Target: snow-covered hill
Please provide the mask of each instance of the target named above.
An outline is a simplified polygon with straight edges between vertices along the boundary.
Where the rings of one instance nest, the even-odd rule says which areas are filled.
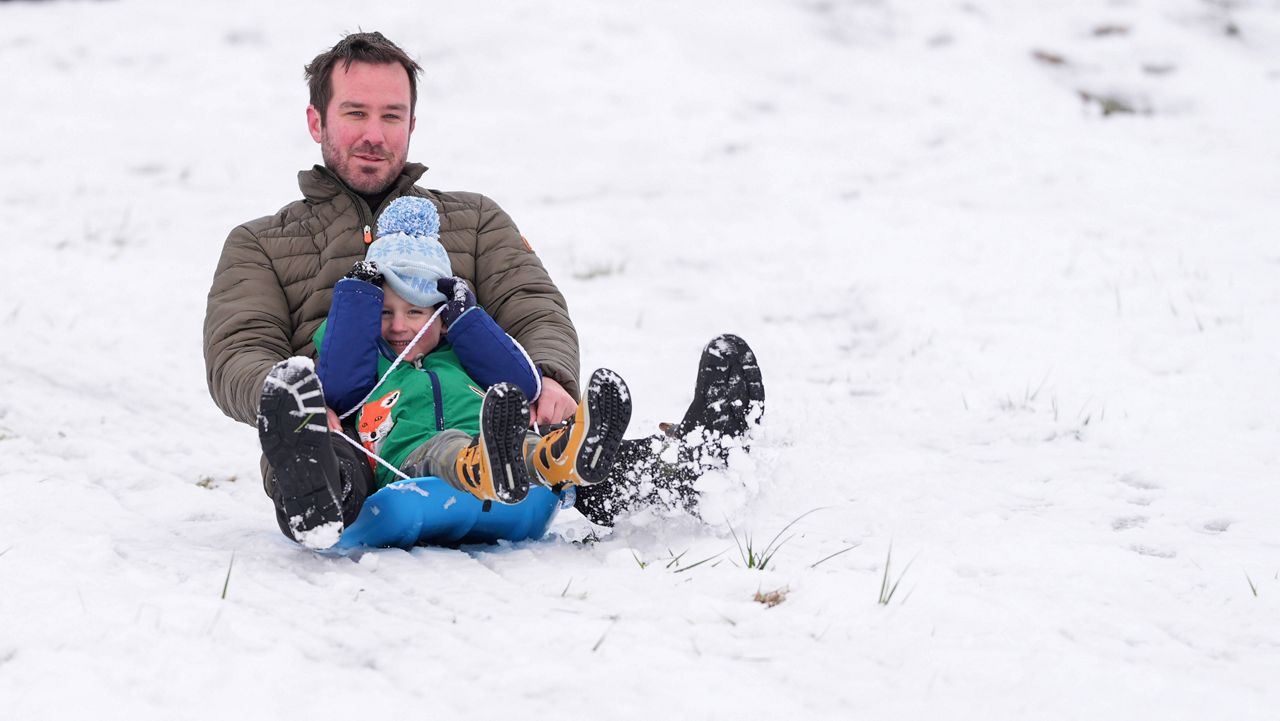
[[[1273,719],[1280,646],[1280,12],[1276,0],[866,1],[428,3],[222,2],[0,2],[0,213],[7,264],[0,303],[0,719],[204,719],[411,715],[438,718]],[[426,66],[411,157],[431,166],[427,186],[488,193],[513,215],[565,292],[583,340],[583,365],[621,371],[637,396],[633,435],[677,417],[689,399],[700,345],[719,331],[738,332],[758,349],[770,400],[757,451],[704,481],[706,519],[637,515],[594,542],[583,518],[566,514],[546,541],[505,547],[371,552],[357,561],[318,557],[284,540],[260,487],[255,432],[223,418],[206,395],[200,346],[205,294],[226,231],[297,198],[295,173],[320,157],[304,128],[303,64],[348,30],[383,30]],[[766,571],[744,568],[733,533],[760,547],[797,519]],[[888,604],[877,603],[885,577],[902,583]],[[786,600],[770,608],[752,597],[780,589]]]

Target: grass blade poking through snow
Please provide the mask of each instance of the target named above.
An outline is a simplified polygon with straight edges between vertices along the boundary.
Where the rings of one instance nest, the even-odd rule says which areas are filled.
[[[794,538],[794,534],[779,541],[790,528],[807,516],[824,508],[820,507],[806,512],[795,518],[780,530],[764,549],[758,552],[754,546],[752,537],[745,533],[741,541],[732,525],[728,524],[732,535],[747,569],[765,570],[777,551],[790,540]]]
[[[712,556],[703,559],[688,566],[676,569],[673,573],[679,573],[687,571],[716,558],[728,551],[730,549],[726,549]]]
[[[227,595],[227,591],[229,586],[229,581],[234,563],[235,553],[233,550],[229,564],[220,599],[225,600]]]
[[[843,549],[829,555],[810,565],[810,569],[814,568],[823,563],[847,552],[861,545],[860,543],[856,543],[850,545]]]
[[[901,581],[915,560],[910,561],[895,581],[890,586],[889,582],[892,548],[892,543],[890,543],[886,559],[878,601],[882,605],[888,605],[895,593]]]

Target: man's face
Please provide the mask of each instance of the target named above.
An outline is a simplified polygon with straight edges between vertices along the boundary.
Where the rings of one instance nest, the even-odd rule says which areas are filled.
[[[340,64],[332,70],[332,96],[321,120],[321,110],[308,105],[308,123],[313,139],[321,144],[324,163],[350,187],[360,193],[371,194],[382,192],[399,176],[406,162],[410,137],[414,124],[410,106],[411,98],[408,73],[401,65],[354,62],[345,71]]]

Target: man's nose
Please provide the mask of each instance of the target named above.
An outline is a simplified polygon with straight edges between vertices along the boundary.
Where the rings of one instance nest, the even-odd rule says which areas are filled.
[[[381,122],[375,119],[373,122],[366,123],[363,129],[363,134],[361,138],[363,142],[376,147],[381,146],[385,144],[386,134]]]

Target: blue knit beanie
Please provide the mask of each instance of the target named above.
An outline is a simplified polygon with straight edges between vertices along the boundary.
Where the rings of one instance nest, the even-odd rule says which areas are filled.
[[[436,281],[453,275],[447,251],[439,242],[439,220],[438,213],[433,203],[423,198],[406,196],[395,199],[384,210],[377,223],[377,239],[368,247],[365,260],[375,261],[387,284],[406,301],[415,306],[430,307],[447,299],[437,289]]]

